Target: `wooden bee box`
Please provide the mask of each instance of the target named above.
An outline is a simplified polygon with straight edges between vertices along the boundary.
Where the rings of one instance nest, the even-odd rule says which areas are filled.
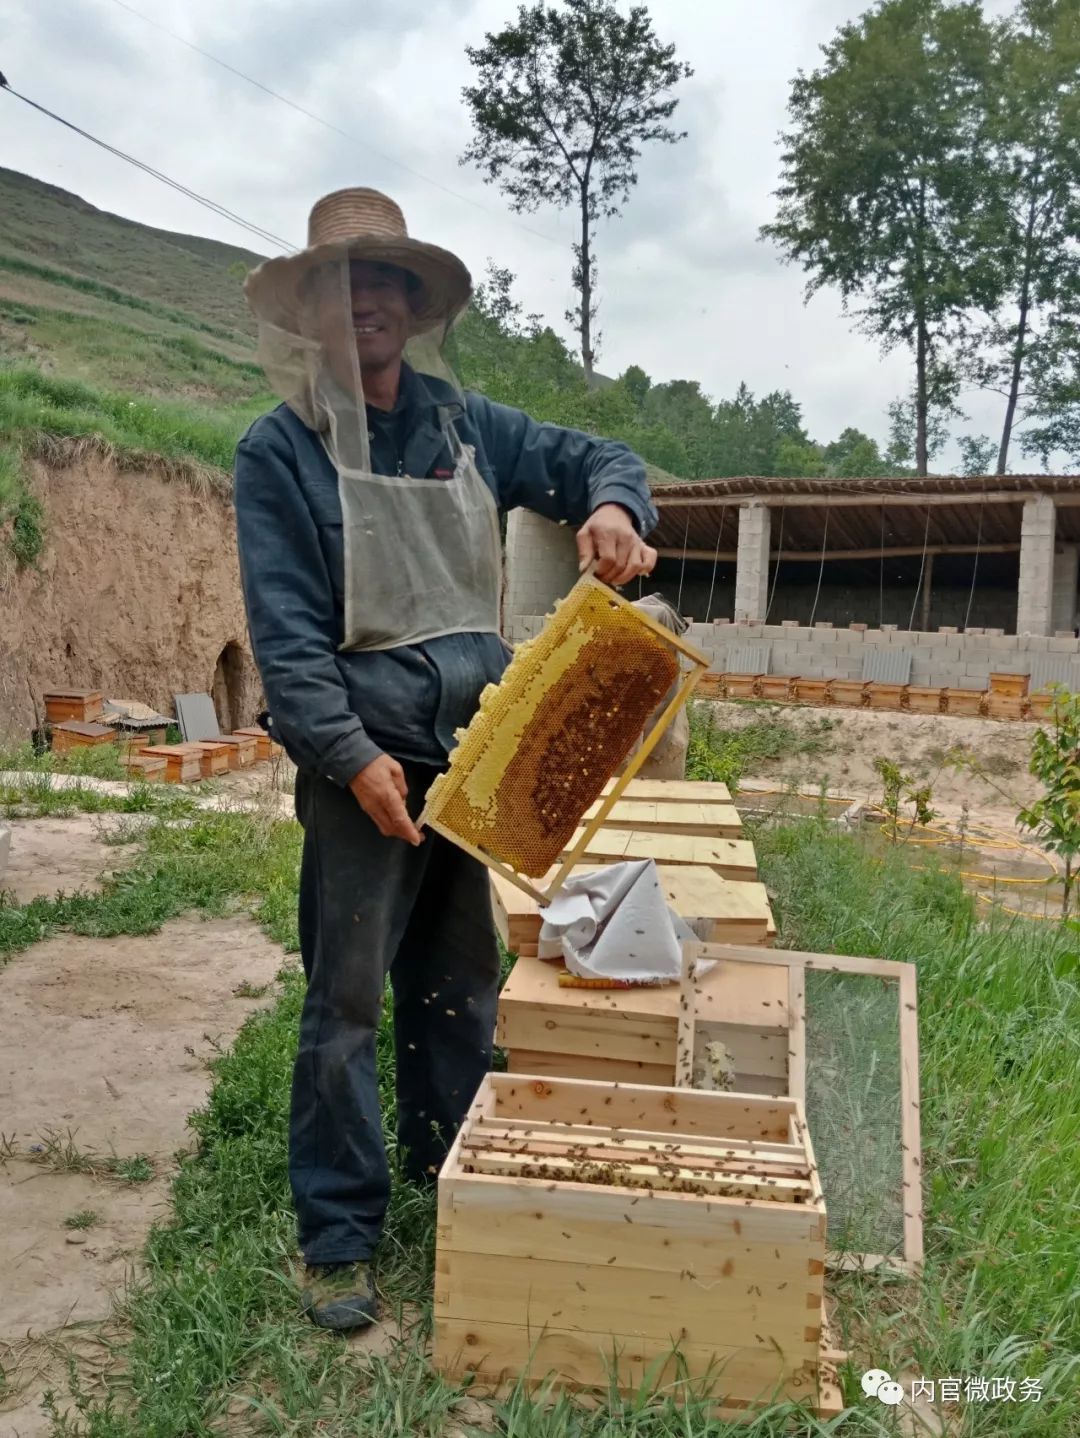
[[[148,782],[163,782],[166,778],[167,763],[166,759],[141,753],[130,753],[121,759],[122,764],[127,768],[132,778]]]
[[[658,866],[657,871],[668,904],[691,926],[703,941],[717,943],[772,944],[776,931],[764,884],[723,879],[708,867],[684,866]],[[492,907],[497,929],[507,950],[522,956],[536,957],[543,914],[539,903],[500,875],[491,874]],[[595,870],[597,866],[585,864],[572,870],[572,878]]]
[[[282,756],[285,752],[283,747],[271,738],[269,734],[258,726],[252,726],[234,730],[234,737],[254,738],[256,742],[257,758],[261,762]]]
[[[679,1376],[707,1386],[719,1412],[738,1412],[779,1395],[808,1400],[821,1415],[840,1411],[834,1373],[822,1358],[822,1306],[826,1212],[803,1114],[797,1101],[492,1075],[487,1076],[440,1174],[435,1294],[434,1364],[453,1383],[469,1378],[477,1392],[521,1380],[536,1386],[549,1377],[557,1388],[637,1393],[644,1383],[658,1390]]]
[[[233,734],[235,735],[218,735],[214,742],[226,747],[228,758],[228,766],[230,770],[252,767],[257,761],[258,748],[256,739],[250,736]]]
[[[949,688],[944,691],[947,712],[954,715],[965,715],[974,716],[983,713],[987,697],[986,692],[955,688]]]
[[[142,755],[164,759],[166,764],[165,777],[167,783],[196,782],[202,777],[200,756],[186,745],[148,745],[140,751]]]
[[[868,684],[861,680],[847,680],[837,679],[832,681],[831,692],[832,702],[847,707],[862,707],[868,702]]]
[[[737,810],[729,804],[713,803],[673,803],[620,798],[603,818],[603,829],[625,829],[647,832],[733,838],[742,838],[743,828]],[[588,821],[599,813],[599,803],[586,812],[583,820]]]
[[[229,772],[231,755],[236,751],[229,745],[218,741],[191,741],[187,747],[197,752],[200,759],[202,777],[207,778],[221,775]]]
[[[795,676],[774,676],[766,675],[761,677],[759,688],[761,699],[777,702],[790,702],[794,697],[797,680]]]
[[[991,696],[998,696],[1016,699],[1027,697],[1031,677],[1027,674],[1001,673],[991,673],[989,677],[989,689]]]
[[[536,958],[519,958],[499,995],[497,1041],[507,1052],[510,1072],[665,1086],[675,1084],[681,995],[679,985],[656,985],[619,989],[571,988],[560,985],[558,967]],[[733,1056],[740,1091],[773,1094],[788,1093],[789,974],[786,965],[719,963],[697,981],[697,1007],[725,1023],[724,1037]]]
[[[735,673],[726,673],[723,677],[723,683],[727,699],[753,698],[760,696],[760,681],[766,676]]]
[[[658,865],[683,864],[709,867],[722,877],[735,880],[758,880],[758,870],[753,844],[747,840],[645,832],[600,828],[586,843],[583,850],[576,855],[578,862],[585,865],[635,859],[654,859]],[[575,836],[570,853],[575,847],[580,834]]]
[[[800,677],[795,680],[795,695],[797,702],[812,705],[825,705],[831,702],[831,691],[834,680],[804,678]]]
[[[1052,693],[1045,691],[1029,695],[1029,717],[1034,720],[1046,720],[1052,717],[1054,704],[1054,697]]]
[[[619,796],[624,800],[672,803],[710,803],[729,804],[732,797],[727,786],[719,782],[705,781],[652,779],[631,779]],[[612,792],[615,781],[609,781],[602,792],[605,797]]]
[[[1024,718],[1028,705],[1028,700],[1026,696],[1010,695],[990,690],[987,701],[987,713],[990,718],[1012,720],[1019,720]]]
[[[71,720],[84,723],[93,722],[102,716],[104,705],[103,696],[100,691],[79,689],[56,689],[45,693],[43,697],[45,705],[46,719],[49,724],[55,724]]]
[[[114,731],[107,726],[73,720],[53,724],[51,730],[51,747],[54,752],[63,753],[79,747],[89,747],[115,743],[116,736]]]
[[[876,710],[899,710],[906,707],[908,685],[897,684],[872,681],[867,686],[869,708]]]
[[[712,671],[707,671],[702,677],[697,687],[696,696],[700,698],[713,699],[722,699],[726,698],[725,675]]]
[[[944,689],[940,688],[917,686],[910,686],[908,690],[908,708],[914,712],[927,713],[942,713]]]

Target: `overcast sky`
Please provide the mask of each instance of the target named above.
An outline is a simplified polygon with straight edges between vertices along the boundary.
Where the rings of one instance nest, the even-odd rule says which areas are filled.
[[[513,0],[129,0],[7,0],[0,66],[14,88],[275,233],[302,244],[312,199],[333,188],[362,183],[386,190],[403,206],[411,233],[455,249],[479,278],[489,256],[518,275],[518,297],[565,334],[564,311],[572,304],[569,212],[511,216],[499,192],[456,163],[470,136],[461,90],[472,72],[463,50],[517,13]],[[695,378],[715,400],[730,396],[742,379],[757,393],[790,387],[813,437],[826,442],[849,423],[885,440],[887,404],[910,387],[909,359],[900,353],[882,357],[843,314],[836,294],[825,292],[803,306],[803,278],[756,237],[759,225],[771,218],[789,84],[797,69],[816,65],[819,45],[866,6],[850,0],[657,0],[651,6],[658,34],[695,66],[695,76],[681,86],[675,122],[690,134],[678,147],[657,146],[643,158],[638,188],[621,218],[602,227],[599,242],[601,371],[614,375],[637,362],[656,380]],[[157,226],[251,245],[240,230],[9,98],[0,97],[2,163],[73,191],[99,207]],[[307,119],[149,25],[130,11],[139,11],[346,131],[347,138]],[[999,403],[968,395],[969,430],[997,433]],[[988,12],[1008,9],[1006,0],[987,0]],[[956,462],[952,446],[939,464]]]

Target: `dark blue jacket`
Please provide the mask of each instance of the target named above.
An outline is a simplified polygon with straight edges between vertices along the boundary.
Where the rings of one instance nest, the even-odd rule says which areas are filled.
[[[401,759],[441,766],[454,743],[454,730],[470,722],[485,684],[499,680],[510,654],[496,635],[460,634],[378,652],[339,652],[343,637],[343,539],[337,474],[317,435],[283,404],[254,422],[237,446],[234,487],[240,567],[250,635],[275,732],[298,767],[324,775],[343,787],[382,751]],[[524,413],[470,393],[462,400],[447,384],[405,372],[399,405],[385,417],[371,410],[373,468],[382,473],[431,477],[436,469],[452,468],[444,426],[452,420],[462,443],[475,446],[478,469],[504,512],[522,506],[550,519],[579,525],[602,503],[616,502],[628,510],[642,536],[657,525],[642,462],[624,445],[533,420]]]

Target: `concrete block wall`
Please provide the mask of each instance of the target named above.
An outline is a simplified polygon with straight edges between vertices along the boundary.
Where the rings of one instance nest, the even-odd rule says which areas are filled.
[[[1080,566],[1080,547],[1075,543],[1058,543],[1055,547],[1052,599],[1052,631],[1075,629],[1077,618],[1078,584],[1078,570]]]
[[[721,672],[728,668],[728,649],[736,645],[767,644],[771,647],[770,673],[815,678],[861,678],[864,658],[869,650],[896,647],[910,648],[912,659],[911,683],[920,686],[986,690],[992,672],[1030,673],[1032,656],[1050,654],[1072,661],[1075,688],[1080,692],[1080,640],[1074,637],[1025,636],[977,633],[924,633],[902,630],[882,630],[762,624],[696,623],[689,627],[685,638],[707,655],[712,671]],[[525,616],[513,621],[509,638],[515,643],[534,636],[543,624],[542,616]]]
[[[548,613],[557,599],[565,595],[578,578],[578,562],[574,528],[554,523],[521,508],[511,511],[507,521],[506,552],[506,587],[504,605],[504,627],[513,643],[513,628],[518,616]]]

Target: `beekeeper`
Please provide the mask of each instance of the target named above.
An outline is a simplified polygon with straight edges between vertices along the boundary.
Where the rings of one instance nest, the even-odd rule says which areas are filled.
[[[326,195],[311,210],[306,250],[264,262],[247,277],[246,296],[258,322],[261,361],[283,404],[255,421],[238,445],[234,472],[238,546],[249,628],[274,732],[297,766],[296,813],[304,831],[299,904],[300,949],[308,982],[292,1088],[288,1162],[307,1277],[302,1303],[317,1325],[345,1330],[374,1322],[377,1304],[369,1269],[388,1204],[391,1174],[382,1129],[375,1039],[389,974],[396,1054],[396,1165],[407,1181],[430,1183],[491,1059],[499,966],[486,869],[441,836],[414,827],[427,790],[488,683],[499,680],[510,654],[500,637],[501,553],[499,514],[519,506],[578,527],[579,559],[612,585],[651,571],[657,555],[643,541],[656,523],[642,462],[624,445],[548,424],[459,388],[443,356],[443,343],[471,297],[471,275],[453,253],[409,237],[400,207],[380,193],[356,187]]]

